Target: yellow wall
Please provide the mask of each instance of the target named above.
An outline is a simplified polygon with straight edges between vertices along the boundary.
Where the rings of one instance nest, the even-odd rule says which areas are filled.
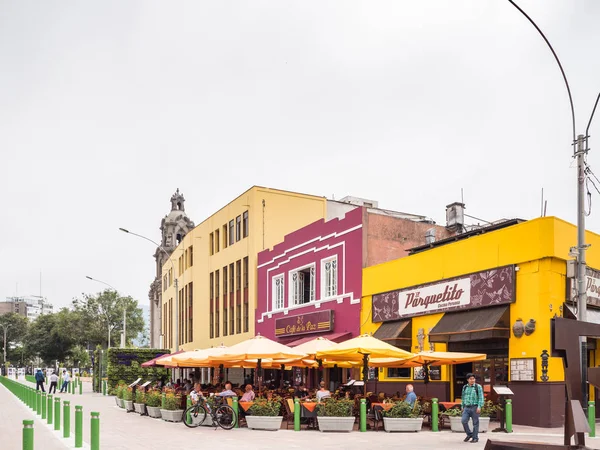
[[[193,266],[188,268],[178,278],[179,290],[193,280],[193,342],[180,341],[180,348],[187,350],[205,348],[222,344],[229,346],[253,336],[255,319],[257,253],[282,241],[285,235],[315,221],[326,217],[326,198],[254,186],[191,230],[171,255],[178,276],[178,257],[193,245]],[[222,294],[222,268],[247,256],[249,263],[248,271],[249,307],[249,330],[244,334],[242,322],[242,333],[223,336],[223,319],[221,307],[220,326],[220,338],[209,339],[210,302],[209,297],[209,274],[218,269],[220,273],[220,290]],[[223,227],[245,211],[249,211],[249,236],[223,249]],[[220,251],[211,255],[209,250],[210,236],[216,230],[220,231]],[[175,301],[176,297],[174,286],[170,286],[163,294],[163,304],[171,298]],[[163,277],[172,267],[168,261],[163,267]]]
[[[371,322],[371,307],[373,294],[404,288],[512,264],[516,264],[518,268],[516,279],[516,302],[510,305],[510,317],[511,325],[520,317],[525,324],[532,318],[536,321],[536,331],[529,336],[516,337],[511,333],[509,344],[509,358],[535,357],[537,362],[537,379],[541,376],[541,354],[544,349],[551,351],[550,334],[550,318],[561,315],[560,307],[565,299],[566,287],[566,262],[570,246],[576,245],[576,226],[551,216],[533,220],[438,247],[407,257],[363,269],[363,296],[361,316],[361,333],[374,333],[380,325]],[[587,254],[587,262],[592,267],[600,269],[600,236],[591,232],[586,232],[586,242],[592,245]],[[443,314],[413,317],[413,351],[418,351],[416,336],[419,328],[424,328],[426,332],[436,324]],[[562,362],[559,358],[549,358],[549,381],[564,381]],[[442,380],[448,380],[449,372],[442,370]],[[436,344],[436,350],[443,351],[442,344]]]

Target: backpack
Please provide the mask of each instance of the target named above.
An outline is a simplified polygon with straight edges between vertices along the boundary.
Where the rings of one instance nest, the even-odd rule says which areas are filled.
[[[474,384],[476,391],[477,400],[479,403],[480,388],[482,389],[481,385],[480,385],[477,383]],[[463,385],[461,397],[464,397],[466,387],[468,387],[468,383],[464,385]]]

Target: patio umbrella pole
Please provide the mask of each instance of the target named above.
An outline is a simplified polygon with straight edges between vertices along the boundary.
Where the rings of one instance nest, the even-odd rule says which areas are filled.
[[[363,357],[363,394],[366,398],[367,387],[368,373],[368,366],[369,354],[364,354]]]
[[[261,358],[257,359],[257,372],[258,386],[258,390],[260,396],[261,389],[262,373],[261,362]]]
[[[283,389],[284,383],[284,375],[285,365],[283,364],[281,364],[280,369],[280,389]]]

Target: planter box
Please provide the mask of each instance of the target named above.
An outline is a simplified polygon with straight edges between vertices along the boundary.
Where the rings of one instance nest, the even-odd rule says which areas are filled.
[[[320,416],[317,418],[320,432],[331,431],[350,432],[353,428],[355,420],[354,416],[348,417],[322,417]]]
[[[125,408],[127,412],[132,411],[134,411],[133,401],[123,400],[124,408]]]
[[[171,422],[181,422],[183,416],[184,410],[172,410],[160,409],[161,415],[163,420]]]
[[[146,405],[143,403],[134,403],[134,408],[135,412],[141,414],[139,415],[144,415],[146,412]]]
[[[461,420],[460,416],[449,416],[452,433],[453,432],[457,432],[464,433],[464,429]],[[488,431],[490,421],[490,417],[479,417],[479,433],[483,433]],[[469,421],[469,426],[472,431],[473,426],[471,418]]]
[[[120,408],[124,408],[125,407],[123,401],[123,399],[118,399],[117,397],[117,403]]]
[[[161,409],[160,407],[156,407],[146,406],[146,409],[149,416],[153,418],[159,418],[159,420],[162,416],[161,413]]]
[[[282,416],[257,416],[247,415],[246,418],[247,425],[249,429],[269,430],[271,431],[280,430],[283,418]]]
[[[214,422],[213,421],[211,416],[208,412],[207,415],[204,421],[201,425],[202,426],[213,426],[218,427],[218,424]],[[238,419],[239,421],[239,416]]]
[[[415,418],[391,418],[383,417],[384,427],[385,432],[417,432],[421,430],[423,421],[423,417]]]

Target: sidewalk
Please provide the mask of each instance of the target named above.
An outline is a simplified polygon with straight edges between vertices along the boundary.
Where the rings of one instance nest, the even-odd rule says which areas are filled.
[[[297,449],[315,448],[324,449],[361,449],[395,445],[405,442],[414,450],[441,448],[452,450],[465,449],[483,449],[488,439],[507,441],[523,441],[562,444],[562,428],[545,429],[515,425],[513,433],[482,433],[478,444],[467,444],[463,442],[464,435],[445,430],[436,434],[427,430],[417,433],[354,432],[350,433],[323,433],[316,431],[297,431],[283,429],[276,432],[249,430],[245,428],[227,431],[208,427],[189,429],[181,423],[171,423],[132,413],[127,413],[116,405],[114,397],[91,392],[91,383],[84,383],[83,395],[58,394],[60,399],[71,401],[71,414],[74,414],[75,405],[83,405],[84,417],[84,441],[89,447],[90,431],[90,411],[100,412],[100,445],[102,449],[131,449],[194,448],[208,441],[224,450],[280,448]],[[3,387],[0,391],[0,404],[9,406],[0,413],[12,420],[10,426],[0,421],[0,436],[11,435],[7,430],[16,436],[9,437],[11,445],[5,446],[3,441],[0,446],[9,449],[20,449],[22,419],[33,418],[33,413]],[[36,449],[43,448],[52,450],[65,447],[52,447],[51,436],[47,436],[36,421],[35,430]],[[587,447],[600,449],[600,438],[586,438]],[[74,416],[71,421],[73,433]],[[45,446],[36,446],[42,441]],[[7,396],[14,397],[9,402]]]

